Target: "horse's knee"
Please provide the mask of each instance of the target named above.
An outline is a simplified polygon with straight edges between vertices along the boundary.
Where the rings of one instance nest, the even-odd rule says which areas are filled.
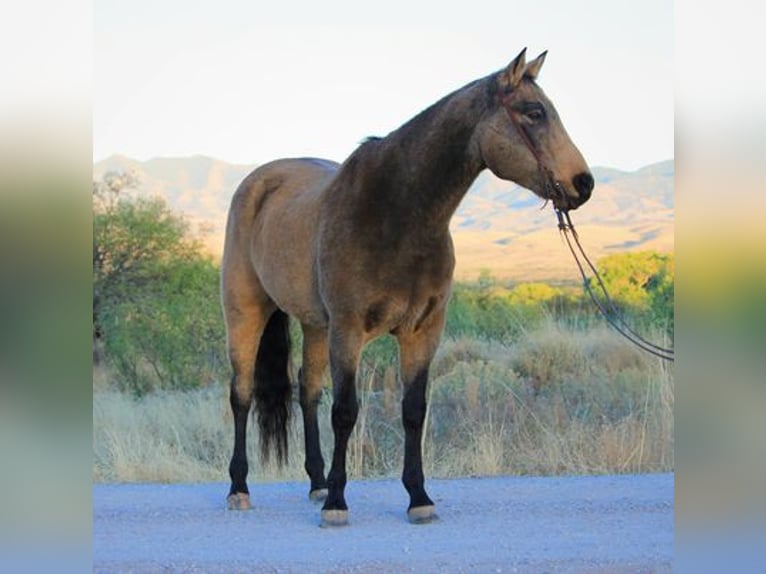
[[[337,400],[333,403],[331,417],[333,428],[349,430],[353,427],[357,419],[359,410],[359,405],[355,395],[349,397],[345,397],[341,400]]]
[[[356,375],[354,371],[348,370],[340,374],[336,371],[333,375],[333,403],[331,411],[331,419],[334,428],[349,429],[353,427],[357,419],[359,408],[356,389]]]

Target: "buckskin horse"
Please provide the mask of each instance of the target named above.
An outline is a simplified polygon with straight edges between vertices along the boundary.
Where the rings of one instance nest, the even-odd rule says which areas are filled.
[[[425,489],[421,445],[429,367],[443,332],[455,261],[449,221],[472,183],[483,168],[527,188],[563,212],[576,208],[589,199],[595,182],[581,154],[572,143],[554,107],[536,82],[546,53],[526,64],[524,49],[506,68],[470,83],[436,102],[387,136],[367,139],[341,164],[318,158],[280,159],[258,167],[241,182],[232,199],[226,230],[221,286],[229,355],[233,371],[230,400],[234,421],[234,447],[229,469],[231,480],[228,508],[244,510],[251,507],[247,482],[246,426],[252,404],[257,414],[263,457],[275,454],[281,463],[287,455],[287,426],[291,411],[291,383],[288,375],[289,315],[298,320],[303,332],[302,365],[297,378],[305,435],[305,468],[310,479],[310,499],[323,501],[321,525],[338,526],[349,522],[345,497],[347,444],[358,414],[356,377],[362,346],[381,335],[392,334],[398,341],[405,441],[402,481],[410,498],[407,516],[412,523],[428,523],[436,517],[434,504]],[[329,474],[325,477],[317,419],[323,374],[329,361],[332,382],[334,450]]]

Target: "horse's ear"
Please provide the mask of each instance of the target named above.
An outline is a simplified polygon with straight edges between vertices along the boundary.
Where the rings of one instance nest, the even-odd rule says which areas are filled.
[[[499,82],[502,91],[506,93],[514,89],[520,82],[524,76],[525,68],[525,60],[526,46],[513,61],[500,73]]]
[[[547,54],[547,50],[542,53],[535,59],[526,66],[525,70],[523,75],[533,80],[536,79],[543,64],[545,60]]]

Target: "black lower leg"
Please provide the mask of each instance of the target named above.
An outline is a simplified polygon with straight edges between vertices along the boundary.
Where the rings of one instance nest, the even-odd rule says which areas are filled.
[[[336,395],[332,408],[332,423],[334,434],[334,450],[332,463],[328,479],[328,496],[323,507],[324,510],[347,510],[347,505],[345,501],[344,492],[347,479],[346,470],[346,453],[348,441],[357,418],[359,408],[356,395],[355,380],[355,374],[345,375],[342,387]]]
[[[251,402],[249,398],[243,400],[238,395],[233,384],[230,396],[230,402],[233,414],[235,435],[233,454],[229,466],[229,473],[231,480],[230,494],[241,493],[250,493],[246,483],[246,479],[248,472],[248,464],[246,450],[246,432],[247,420],[249,415]]]
[[[426,411],[426,400],[425,395],[428,372],[424,370],[416,376],[415,380],[406,386],[405,393],[402,403],[402,415],[405,432],[405,449],[404,466],[402,481],[410,496],[410,508],[422,506],[434,505],[425,491],[421,443],[423,427]]]

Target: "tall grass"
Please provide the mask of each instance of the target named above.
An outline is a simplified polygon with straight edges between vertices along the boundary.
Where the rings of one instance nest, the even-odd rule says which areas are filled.
[[[667,471],[673,469],[673,411],[674,389],[672,367],[632,347],[612,332],[599,327],[575,327],[547,318],[512,345],[466,337],[444,340],[431,370],[428,411],[424,436],[424,459],[426,475],[444,477],[469,475],[621,473]],[[178,482],[226,480],[233,433],[227,386],[223,383],[196,390],[157,392],[137,397],[114,390],[102,381],[94,392],[94,480]],[[348,448],[348,471],[352,478],[400,475],[403,455],[403,431],[400,420],[401,391],[390,341],[381,343],[381,353],[366,353],[359,375],[360,414]],[[290,461],[283,470],[261,463],[257,451],[257,425],[249,425],[250,480],[304,479],[302,426],[297,403],[289,437]],[[330,395],[328,390],[320,407],[320,431],[327,461],[331,456]]]

